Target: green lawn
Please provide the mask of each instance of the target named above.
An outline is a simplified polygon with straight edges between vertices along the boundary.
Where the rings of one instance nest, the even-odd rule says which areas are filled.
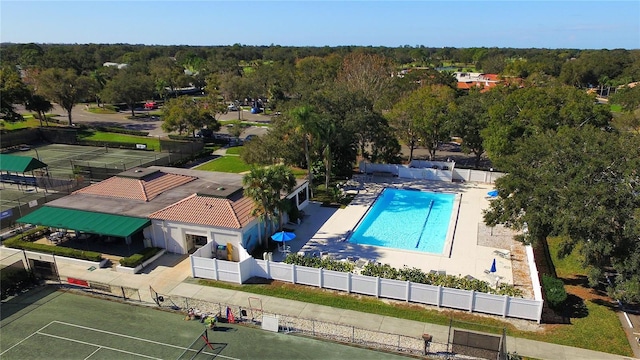
[[[622,110],[622,106],[618,104],[611,104],[610,107],[610,111],[613,112],[621,112]]]
[[[6,121],[4,120],[0,121],[0,128],[7,130],[16,130],[30,128],[39,126],[39,121],[32,118],[31,119],[27,119],[23,121],[12,122]]]
[[[562,238],[558,237],[553,237],[548,239],[549,248],[558,277],[563,278],[569,278],[577,276],[586,276],[587,274],[585,269],[581,262],[578,253],[580,247],[576,248],[572,254],[566,257],[561,259],[558,255]]]
[[[221,172],[240,173],[245,172],[250,170],[250,166],[243,161],[240,157],[236,156],[223,156],[204,164],[197,167],[196,166],[196,170],[212,171]]]
[[[226,150],[226,154],[229,155],[240,155],[244,147],[238,146],[235,147],[231,147]]]
[[[3,120],[0,120],[0,127],[7,130],[14,130],[39,127],[40,125],[40,120],[36,118],[33,114],[22,114],[24,121],[11,122]],[[57,114],[46,114],[46,118],[50,118],[58,116]],[[58,124],[55,122],[49,121],[49,126],[55,126]],[[43,125],[47,125],[45,121],[43,121]]]
[[[307,169],[303,169],[295,167],[291,167],[291,169],[293,173],[296,178],[306,178],[306,177],[308,174]]]
[[[160,149],[160,142],[158,138],[137,136],[129,135],[125,134],[115,133],[96,131],[83,131],[78,133],[78,138],[83,140],[96,141],[100,141],[117,142],[135,144],[146,144],[148,149],[152,149],[156,151]]]
[[[634,356],[623,330],[614,304],[609,302],[604,294],[598,294],[593,290],[584,287],[580,285],[565,285],[568,294],[573,294],[580,297],[584,302],[588,316],[571,318],[571,325],[556,325],[544,334],[555,343],[628,356]],[[548,242],[550,251],[558,277],[567,280],[577,281],[576,279],[586,277],[586,271],[580,260],[577,248],[570,256],[560,259],[558,255],[562,238],[549,238]]]

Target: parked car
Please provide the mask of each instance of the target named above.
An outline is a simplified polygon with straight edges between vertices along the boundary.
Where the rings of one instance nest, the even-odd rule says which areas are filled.
[[[154,101],[149,101],[144,104],[144,109],[147,110],[151,110],[156,109],[158,108],[158,104]]]
[[[237,111],[239,110],[237,106],[235,104],[231,104],[227,106],[229,112],[230,111]]]
[[[248,135],[244,138],[244,141],[245,143],[251,141],[253,139],[258,137],[258,135],[252,134]]]

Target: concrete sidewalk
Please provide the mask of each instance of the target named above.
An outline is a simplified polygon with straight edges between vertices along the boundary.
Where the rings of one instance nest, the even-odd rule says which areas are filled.
[[[371,330],[403,335],[418,338],[425,333],[433,335],[433,342],[447,343],[449,328],[444,326],[336,308],[232,290],[203,286],[191,283],[191,276],[189,259],[179,255],[168,254],[164,256],[141,274],[132,275],[117,272],[112,269],[97,269],[92,271],[78,266],[64,265],[59,266],[59,275],[64,282],[68,277],[118,286],[134,287],[139,289],[141,301],[153,303],[149,289],[151,285],[159,294],[184,297],[205,301],[222,303],[249,308],[249,297],[257,297],[261,299],[264,312],[335,323]],[[580,359],[619,359],[633,359],[629,357],[513,337],[507,337],[507,350],[523,356],[541,359],[559,360]]]

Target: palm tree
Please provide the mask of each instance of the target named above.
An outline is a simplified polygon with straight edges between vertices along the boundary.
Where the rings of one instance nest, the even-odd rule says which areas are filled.
[[[322,156],[324,157],[325,171],[325,187],[328,192],[332,169],[333,159],[333,154],[331,146],[337,134],[337,128],[335,123],[329,119],[325,119],[327,120],[322,121],[317,124],[316,132],[322,145]]]
[[[266,168],[252,168],[249,174],[247,174],[243,177],[244,195],[250,197],[254,203],[254,208],[252,211],[251,215],[258,217],[260,221],[269,224],[270,222],[269,205],[271,201],[268,199],[269,193],[267,187],[267,183]],[[259,240],[262,244],[262,237],[259,230]]]
[[[286,195],[293,190],[296,184],[295,178],[291,170],[287,167],[283,165],[275,165],[273,166],[258,168],[252,168],[249,174],[245,175],[243,179],[244,191],[245,196],[250,197],[254,202],[254,209],[251,215],[259,217],[260,220],[265,222],[267,227],[267,233],[272,233],[272,226],[276,215],[279,221],[278,226],[281,227],[283,213],[287,210],[290,203],[286,198]],[[285,198],[280,194],[285,193]]]
[[[296,179],[289,167],[282,165],[277,165],[269,167],[270,179],[270,186],[273,192],[272,198],[273,202],[272,206],[275,214],[278,216],[278,225],[280,231],[281,229],[283,221],[283,216],[285,212],[290,210],[291,202],[285,197],[296,187]]]
[[[294,108],[290,113],[298,125],[299,130],[303,132],[305,159],[307,166],[309,188],[311,191],[311,196],[313,196],[312,190],[313,188],[313,177],[311,159],[309,147],[310,140],[316,131],[316,120],[317,118],[313,108],[307,105]]]

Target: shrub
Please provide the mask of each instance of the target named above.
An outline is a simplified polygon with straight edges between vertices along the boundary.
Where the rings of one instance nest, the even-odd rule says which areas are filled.
[[[567,294],[565,290],[563,281],[555,277],[543,274],[542,279],[543,287],[545,291],[545,297],[548,302],[550,307],[555,309],[562,305],[567,298]]]
[[[119,260],[120,265],[133,268],[136,267],[155,255],[163,249],[156,247],[144,248],[140,253],[134,254],[130,256]]]
[[[43,236],[47,231],[48,228],[42,226],[39,226],[23,231],[20,229],[13,230],[15,231],[13,232],[19,234],[8,238],[7,239],[8,242],[11,239],[15,239],[27,241],[32,241]]]
[[[370,263],[365,266],[361,272],[362,275],[395,280],[410,281],[415,283],[467,290],[472,290],[485,293],[503,295],[507,295],[513,297],[523,297],[522,291],[509,284],[501,283],[496,289],[492,288],[488,282],[476,279],[468,279],[463,277],[430,273],[424,273],[421,269],[415,268],[409,268],[397,269],[392,267],[388,264],[380,264]],[[315,257],[308,257],[296,254],[290,254],[285,258],[284,262],[288,264],[345,272],[352,272],[356,266],[351,262],[317,258]]]
[[[354,269],[354,264],[350,262],[341,261],[330,259],[322,259],[318,257],[308,257],[296,254],[290,254],[285,258],[284,262],[288,264],[292,264],[300,266],[304,266],[314,268],[322,268],[328,270],[344,272],[352,272]]]
[[[173,134],[170,134],[169,133],[168,138],[172,140],[183,141],[200,141],[200,138],[192,137],[194,136],[177,135]]]
[[[148,136],[150,132],[144,131],[133,130],[115,127],[105,127],[99,126],[94,128],[96,129],[96,130],[105,132],[118,133],[137,136]]]
[[[74,258],[91,261],[100,262],[102,259],[102,254],[96,252],[80,250],[58,246],[34,243],[22,240],[20,235],[6,240],[2,243],[7,247],[8,247],[45,253],[61,256]]]

